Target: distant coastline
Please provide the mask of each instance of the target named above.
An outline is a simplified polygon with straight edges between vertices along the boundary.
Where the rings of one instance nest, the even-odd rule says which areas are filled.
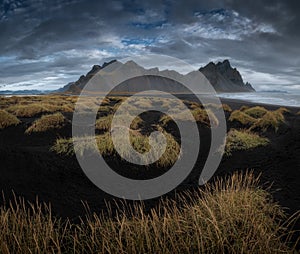
[[[293,94],[283,91],[284,92],[275,91],[277,92],[272,92],[270,91],[266,92],[264,91],[262,92],[258,91],[260,92],[248,93],[221,93],[217,95],[221,98],[230,99],[234,99],[238,100],[264,104],[273,105],[283,106],[296,107],[300,107],[300,94]]]

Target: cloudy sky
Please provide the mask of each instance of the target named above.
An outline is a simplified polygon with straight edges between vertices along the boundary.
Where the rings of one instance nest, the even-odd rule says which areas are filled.
[[[264,1],[258,0],[245,1],[237,0],[205,1],[201,0],[129,1],[119,1],[115,0],[103,1],[61,0],[25,0],[21,1],[0,0],[0,90],[42,89],[47,90],[59,88],[89,71],[94,64],[101,64],[105,61],[122,58],[128,56],[152,53],[163,54],[179,58],[198,68],[211,61],[230,59],[232,66],[237,67],[243,76],[245,81],[249,81],[257,90],[287,90],[291,92],[300,92],[300,0],[268,0]]]

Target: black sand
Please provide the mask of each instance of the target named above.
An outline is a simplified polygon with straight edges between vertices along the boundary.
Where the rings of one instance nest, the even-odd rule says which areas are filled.
[[[30,201],[35,201],[37,196],[42,201],[51,203],[53,214],[58,216],[75,218],[86,213],[81,201],[87,202],[93,212],[105,209],[105,202],[115,198],[100,190],[89,181],[80,168],[75,158],[63,157],[49,151],[57,136],[68,137],[72,133],[70,125],[59,131],[59,135],[54,132],[50,132],[38,134],[24,135],[26,124],[33,119],[24,118],[21,125],[5,129],[0,131],[0,163],[1,167],[0,188],[3,192],[7,200],[12,197],[12,190],[17,196],[21,196]],[[266,134],[271,142],[268,146],[244,152],[234,152],[231,157],[224,157],[214,177],[226,175],[237,170],[253,169],[256,174],[262,173],[261,181],[267,188],[272,183],[271,190],[274,198],[282,206],[287,208],[287,213],[292,214],[300,209],[300,134],[299,130],[300,124],[300,115],[295,114],[300,108],[289,108],[293,112],[286,115],[286,124],[280,128],[278,132],[271,131]],[[192,173],[177,189],[179,191],[196,187],[201,169],[206,156],[200,156],[196,166]],[[223,102],[229,104],[233,109],[237,109],[244,105],[254,105],[253,103],[224,99]],[[202,145],[207,148],[209,132],[205,128],[200,130]],[[156,200],[149,200],[144,203],[150,207],[156,204]],[[280,106],[263,105],[269,109],[276,109]],[[122,164],[121,170],[127,170],[126,165]],[[71,120],[72,114],[66,116]],[[137,174],[136,170],[132,168],[133,172]],[[172,196],[175,192],[166,195]],[[228,123],[228,128],[233,127]]]

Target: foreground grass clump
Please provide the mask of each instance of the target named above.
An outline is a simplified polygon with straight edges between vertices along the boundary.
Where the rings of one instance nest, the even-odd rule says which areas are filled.
[[[107,156],[109,157],[118,155],[118,153],[115,149],[110,133],[106,132],[106,133],[100,135],[96,135],[96,146],[93,141],[93,137],[79,137],[71,139],[58,138],[53,145],[50,150],[64,156],[73,156],[75,153],[73,142],[77,143],[77,149],[76,153],[81,156],[89,155],[99,151],[103,156]],[[157,160],[156,165],[160,167],[167,167],[174,164],[177,160],[180,155],[180,146],[171,134],[164,132],[166,138],[167,144],[166,149],[162,156]],[[156,158],[158,157],[156,153],[158,153],[160,149],[151,149],[149,142],[149,137],[142,134],[135,130],[129,130],[130,136],[130,141],[133,148],[138,152],[143,154],[144,153],[149,152],[149,160],[152,161],[152,158]],[[122,157],[126,156],[128,158],[133,156],[128,150],[125,142],[127,138],[126,136],[120,136],[119,139],[123,145],[120,146],[119,149],[123,155]],[[146,162],[148,161],[143,161],[144,164],[150,164]]]
[[[69,219],[64,220],[55,218],[51,215],[51,209],[46,205],[37,203],[28,205],[21,199],[16,199],[7,206],[0,207],[0,247],[1,253],[154,253],[264,253],[295,253],[295,246],[289,241],[294,233],[287,226],[292,225],[299,219],[299,215],[287,218],[282,208],[272,201],[270,194],[258,186],[258,178],[250,173],[243,174],[236,173],[229,177],[217,180],[216,183],[207,185],[202,190],[177,195],[174,200],[162,199],[157,209],[152,209],[146,213],[142,205],[138,203],[130,209],[129,205],[120,206],[116,216],[108,215],[89,214],[77,224],[72,223]]]
[[[232,129],[228,132],[227,136],[225,148],[225,154],[227,155],[231,155],[233,151],[246,150],[252,149],[261,146],[265,146],[269,143],[269,139],[259,136],[259,135],[248,130],[238,130]]]
[[[18,118],[4,110],[0,110],[0,130],[10,126],[15,126],[19,124],[20,122],[20,120]]]
[[[50,130],[59,129],[63,127],[66,120],[64,116],[60,113],[54,113],[56,114],[44,115],[42,117],[35,121],[33,123],[25,132],[27,134],[29,134],[35,132],[44,132]]]

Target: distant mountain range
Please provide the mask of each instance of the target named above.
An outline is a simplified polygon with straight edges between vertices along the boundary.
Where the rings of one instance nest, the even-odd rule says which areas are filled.
[[[34,90],[4,90],[0,91],[0,94],[5,95],[38,95],[47,94],[53,92],[52,90],[38,90],[34,89]]]
[[[90,71],[86,75],[82,75],[77,81],[70,83],[57,91],[62,92],[76,94],[80,93],[84,86],[101,70],[111,64],[117,65],[119,70],[123,73],[131,72],[132,73],[139,73],[145,76],[139,77],[133,82],[137,85],[133,86],[132,83],[129,89],[129,81],[119,88],[118,92],[139,91],[139,88],[137,84],[143,84],[143,88],[152,89],[157,89],[158,84],[164,87],[165,91],[175,92],[174,89],[175,86],[177,90],[176,92],[186,92],[183,90],[178,90],[178,84],[176,81],[159,77],[161,75],[171,77],[175,80],[179,80],[183,78],[189,80],[194,79],[200,76],[197,70],[184,75],[172,70],[165,70],[161,71],[157,68],[145,69],[133,61],[130,61],[123,64],[115,60],[108,63],[104,63],[102,66],[98,65],[94,65]],[[216,64],[212,62],[201,68],[199,70],[207,79],[217,92],[255,92],[254,88],[248,82],[244,83],[241,75],[237,69],[232,67],[228,59]],[[100,91],[102,88],[97,87]]]
[[[255,92],[254,88],[248,82],[244,83],[241,75],[236,68],[232,68],[229,60],[225,60],[222,62],[215,63],[211,62],[197,71],[193,71],[185,75],[183,75],[173,70],[163,70],[161,71],[157,68],[146,69],[139,65],[133,61],[129,61],[124,64],[116,60],[112,61],[107,63],[105,62],[102,66],[98,65],[94,65],[90,71],[86,75],[82,75],[77,81],[72,82],[57,90],[53,91],[26,90],[16,91],[12,91],[8,90],[4,91],[0,91],[0,94],[8,94],[12,95],[17,94],[25,95],[32,94],[46,94],[50,92],[54,92],[72,94],[79,94],[88,82],[92,79],[94,85],[94,89],[98,91],[110,91],[112,87],[99,87],[99,83],[97,86],[97,79],[100,80],[102,74],[98,72],[108,66],[110,67],[117,68],[119,73],[124,76],[128,74],[135,74],[132,76],[140,76],[133,80],[129,80],[120,85],[115,91],[119,93],[126,92],[138,92],[144,90],[159,90],[162,86],[165,90],[163,91],[172,92],[184,93],[189,92],[181,86],[180,82],[174,80],[183,80],[187,82],[195,84],[194,88],[199,88],[204,81],[203,74],[213,87],[217,93],[232,92]]]

